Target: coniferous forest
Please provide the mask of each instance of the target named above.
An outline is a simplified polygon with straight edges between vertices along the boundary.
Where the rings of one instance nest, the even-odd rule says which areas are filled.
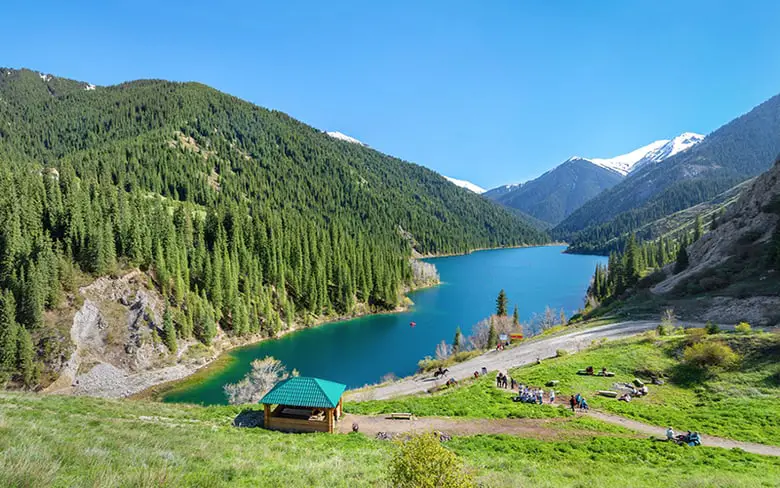
[[[273,334],[293,322],[309,323],[318,317],[350,313],[359,302],[377,311],[397,307],[403,288],[413,280],[410,262],[413,250],[423,254],[458,253],[478,248],[545,243],[548,237],[517,217],[474,194],[450,184],[434,172],[356,144],[339,141],[280,112],[266,110],[200,84],[147,80],[94,89],[86,84],[30,71],[3,69],[0,74],[0,313],[0,369],[34,385],[37,359],[55,346],[44,325],[46,311],[58,307],[84,276],[98,277],[137,267],[147,271],[171,306],[162,333],[209,343],[220,328],[233,335]]]

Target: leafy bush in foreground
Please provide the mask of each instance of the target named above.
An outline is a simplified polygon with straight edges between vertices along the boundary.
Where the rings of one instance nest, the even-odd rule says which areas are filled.
[[[456,455],[442,446],[434,433],[427,433],[415,436],[404,442],[400,443],[400,447],[390,464],[389,474],[391,486],[399,488],[435,488],[439,487],[456,488],[467,488],[476,486],[472,475],[463,469],[463,464]]]

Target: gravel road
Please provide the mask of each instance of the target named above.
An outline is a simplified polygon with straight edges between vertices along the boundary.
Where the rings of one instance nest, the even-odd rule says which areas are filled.
[[[503,351],[491,351],[472,359],[449,367],[449,373],[444,379],[434,380],[430,374],[412,376],[393,383],[365,390],[347,393],[347,400],[352,401],[381,400],[399,396],[424,392],[434,387],[444,384],[450,377],[459,380],[473,376],[474,371],[480,371],[484,366],[488,371],[499,370],[505,371],[509,369],[535,362],[538,358],[543,359],[554,357],[558,348],[573,352],[584,349],[591,345],[592,341],[604,338],[612,340],[639,334],[656,327],[659,321],[629,321],[578,330],[568,334],[531,341]],[[700,326],[703,324],[686,324],[686,326]]]

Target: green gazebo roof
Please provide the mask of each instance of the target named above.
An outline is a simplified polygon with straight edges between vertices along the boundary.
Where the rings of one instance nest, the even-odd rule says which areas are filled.
[[[312,377],[293,377],[276,384],[259,402],[263,404],[276,404],[301,407],[328,408],[336,408],[347,385]]]

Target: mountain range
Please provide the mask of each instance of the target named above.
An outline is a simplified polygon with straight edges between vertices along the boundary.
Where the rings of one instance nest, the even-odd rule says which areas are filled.
[[[594,197],[568,216],[553,229],[554,236],[570,243],[570,252],[605,253],[620,248],[627,235],[652,221],[709,200],[740,183],[768,169],[780,151],[780,96],[775,96],[709,134],[704,140],[680,152],[674,153],[659,163],[645,165],[636,169],[618,184]]]
[[[529,215],[552,225],[558,224],[588,201],[608,189],[618,184],[628,175],[642,168],[659,163],[689,148],[703,140],[704,136],[690,132],[686,132],[670,140],[658,140],[625,154],[610,158],[588,158],[577,156],[571,157],[556,167],[533,180],[520,184],[504,185],[485,192],[484,196],[508,207],[519,210]]]

